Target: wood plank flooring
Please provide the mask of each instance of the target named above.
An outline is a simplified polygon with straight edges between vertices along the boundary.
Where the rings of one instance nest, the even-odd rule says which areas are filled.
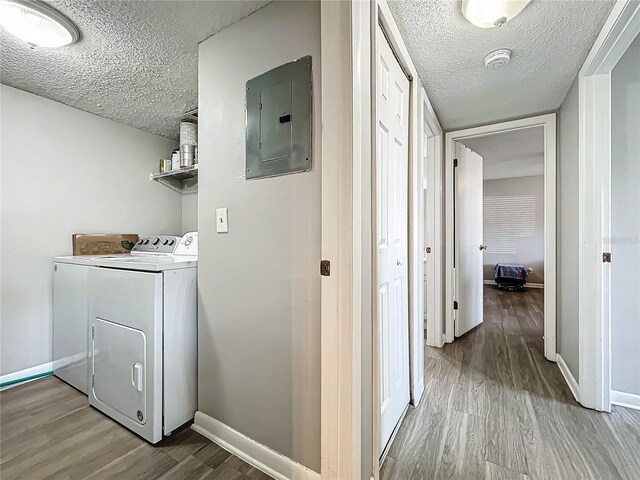
[[[543,289],[527,289],[523,292],[506,292],[485,286],[484,324],[441,349],[426,347],[425,364],[425,394],[418,408],[410,408],[382,467],[381,480],[461,479],[496,479],[587,480],[640,479],[640,411],[614,407],[612,414],[600,413],[583,408],[575,401],[556,364],[545,360],[543,350]]]
[[[88,405],[87,397],[53,376],[32,382],[0,392],[0,479],[5,480],[19,479],[38,480],[43,479],[78,480],[82,479],[101,480],[105,479],[142,480],[162,479],[223,480],[267,480],[271,478],[187,427],[156,445],[152,446]]]

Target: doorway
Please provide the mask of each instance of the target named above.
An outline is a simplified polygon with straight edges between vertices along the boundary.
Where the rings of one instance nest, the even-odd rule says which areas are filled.
[[[542,267],[526,266],[531,260],[521,261],[519,267],[528,275],[537,269],[541,275],[546,294],[543,301],[544,321],[544,356],[549,360],[556,362],[555,325],[555,299],[556,173],[556,122],[555,113],[530,118],[447,133],[446,138],[446,240],[447,245],[445,298],[446,312],[445,339],[450,342],[482,323],[485,279],[491,284],[491,277],[486,278],[486,271],[495,268],[498,263],[508,264],[507,259],[515,259],[512,252],[517,252],[523,233],[528,236],[536,223],[530,217],[526,225],[522,214],[513,216],[513,212],[534,211],[528,216],[535,215],[535,199],[528,195],[491,195],[486,206],[495,217],[501,211],[503,218],[494,218],[489,225],[492,230],[488,232],[497,254],[502,252],[502,261],[491,265],[484,258],[491,246],[486,244],[484,232],[483,157],[466,145],[490,152],[491,136],[498,143],[494,153],[513,151],[513,147],[499,144],[511,137],[519,145],[526,136],[541,137],[542,147],[541,169],[524,151],[521,159],[498,158],[498,166],[492,165],[492,169],[501,175],[512,169],[509,175],[542,172],[543,259],[538,259]],[[512,231],[505,234],[504,222],[509,223]],[[514,202],[511,208],[504,209],[506,202]],[[527,253],[526,245],[522,245],[523,253]],[[508,211],[512,218],[504,218]],[[501,227],[495,222],[503,222]]]
[[[471,336],[466,343],[483,342],[487,347],[492,341],[498,351],[502,346],[527,352],[528,358],[544,360],[544,173],[544,129],[541,125],[515,130],[462,139],[456,143],[456,157],[454,177],[455,197],[455,250],[457,306],[454,328],[454,337]],[[496,339],[505,335],[513,337],[515,342],[500,343]]]
[[[625,243],[633,239],[633,232],[627,240],[615,237],[629,237],[627,229],[633,224],[623,225],[633,214],[628,207],[622,211],[616,207],[626,194],[633,196],[634,186],[624,182],[637,180],[632,171],[624,172],[626,160],[619,155],[634,154],[637,165],[637,135],[638,107],[625,111],[627,102],[638,102],[636,82],[635,90],[630,77],[616,86],[616,71],[624,70],[625,57],[631,62],[637,59],[637,49],[634,58],[633,47],[640,32],[640,3],[632,1],[621,1],[616,4],[588,56],[579,74],[579,216],[579,251],[578,266],[581,279],[578,292],[579,306],[579,374],[578,401],[586,407],[609,412],[614,401],[640,408],[640,394],[616,390],[631,386],[627,379],[614,383],[613,347],[620,350],[615,353],[634,352],[637,361],[637,347],[629,347],[618,329],[622,324],[615,322],[620,305],[616,298],[618,293],[632,286],[624,281],[624,257],[631,258],[625,251]],[[616,99],[624,90],[629,96],[616,105]],[[638,259],[638,247],[636,243],[633,255]],[[632,133],[622,132],[622,128],[630,128]],[[613,291],[618,285],[624,286],[622,290]],[[631,65],[630,73],[638,73]],[[619,179],[625,179],[621,185],[617,185]],[[625,366],[627,371],[638,370]],[[632,297],[621,297],[622,302]],[[619,215],[626,216],[621,223]],[[637,298],[637,289],[632,296]]]

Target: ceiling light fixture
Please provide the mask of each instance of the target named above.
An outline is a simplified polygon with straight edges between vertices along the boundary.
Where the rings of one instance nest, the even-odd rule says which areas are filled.
[[[471,23],[481,28],[501,27],[505,23],[513,18],[523,10],[531,0],[461,0],[461,9],[464,16]]]
[[[45,3],[35,0],[0,0],[0,25],[4,30],[27,43],[32,48],[36,47],[55,48],[72,44],[80,38],[79,30],[67,17]]]

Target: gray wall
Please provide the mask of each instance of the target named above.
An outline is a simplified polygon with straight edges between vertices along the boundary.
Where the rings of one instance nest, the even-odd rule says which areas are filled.
[[[611,112],[612,131],[611,200],[612,252],[611,277],[611,376],[612,390],[640,395],[640,186],[640,37],[639,35],[614,69],[611,78],[612,99]]]
[[[274,2],[200,44],[199,55],[199,163],[198,218],[200,239],[199,268],[199,410],[247,436],[316,471],[320,470],[320,278],[318,271],[321,251],[320,84],[320,2]],[[314,123],[313,172],[247,181],[244,176],[245,162],[245,81],[273,68],[306,55],[313,56]],[[215,208],[228,207],[229,234],[215,234]]]
[[[198,199],[197,192],[182,195],[182,232],[184,233],[197,230],[198,210],[197,208],[198,204]]]
[[[577,76],[559,109],[558,140],[557,186],[557,350],[564,360],[575,379],[579,382],[579,364],[578,273],[579,226],[578,221],[578,127],[578,81]]]
[[[149,179],[149,172],[157,170],[159,158],[167,156],[175,146],[175,142],[3,85],[0,89],[1,141],[0,155],[1,181],[1,302],[0,319],[1,341],[0,372],[5,375],[52,361],[51,342],[52,316],[52,257],[72,254],[71,234],[76,233],[98,232],[151,234],[156,233],[181,234],[181,195]]]
[[[485,206],[484,215],[484,242],[488,247],[484,254],[484,280],[494,280],[493,270],[496,263],[517,263],[533,269],[528,278],[528,283],[544,284],[544,175],[531,176],[499,179],[483,180],[483,194],[485,198],[493,196],[505,196],[510,197],[524,195],[532,197],[534,202],[533,215],[531,219],[533,230],[526,229],[526,232],[519,228],[513,238],[515,248],[514,253],[504,253],[504,250],[498,251],[499,245],[493,245],[489,236],[490,228],[495,219]],[[500,230],[504,230],[504,225],[500,223],[502,219],[493,225]],[[518,224],[510,222],[509,228]]]

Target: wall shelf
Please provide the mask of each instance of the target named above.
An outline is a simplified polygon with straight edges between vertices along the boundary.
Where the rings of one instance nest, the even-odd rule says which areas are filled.
[[[163,172],[150,174],[150,179],[158,182],[179,193],[190,193],[197,190],[198,164],[196,164],[188,168],[184,168]]]

